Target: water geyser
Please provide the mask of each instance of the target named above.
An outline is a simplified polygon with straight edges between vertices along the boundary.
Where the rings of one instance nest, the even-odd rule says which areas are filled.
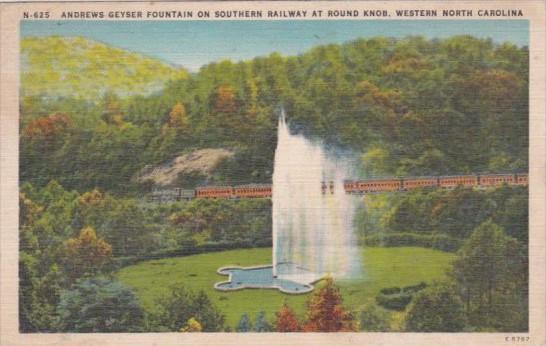
[[[247,287],[260,288],[277,288],[286,293],[302,293],[312,290],[312,283],[327,275],[341,279],[357,277],[361,274],[359,253],[354,232],[353,221],[356,205],[355,197],[344,193],[343,181],[349,177],[350,165],[347,161],[329,153],[321,143],[312,141],[299,134],[291,134],[286,119],[285,111],[281,110],[278,126],[278,139],[274,164],[272,196],[273,244],[272,265],[248,268],[228,267],[220,268],[218,273],[231,276],[229,281],[218,283],[214,286],[220,290],[233,290]]]

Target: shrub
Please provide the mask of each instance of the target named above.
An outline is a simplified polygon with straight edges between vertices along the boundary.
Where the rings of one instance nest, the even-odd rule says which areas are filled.
[[[463,330],[466,324],[466,316],[464,312],[463,303],[452,288],[448,286],[433,286],[418,293],[415,297],[414,301],[410,307],[407,315],[405,324],[408,331],[423,332],[455,332]]]
[[[413,294],[427,287],[427,284],[424,282],[420,282],[419,284],[402,287],[390,287],[381,289],[379,294],[376,297],[376,301],[378,305],[382,306],[387,309],[396,310],[400,311],[405,309],[405,308],[411,301],[413,297]]]
[[[407,305],[411,302],[412,296],[413,295],[402,293],[398,294],[390,294],[392,295],[379,294],[376,298],[377,304],[387,309],[401,311],[405,309]]]
[[[389,331],[390,327],[390,317],[388,313],[374,304],[370,304],[364,308],[361,312],[360,317],[360,330],[364,331],[375,332],[384,332]]]
[[[426,288],[428,285],[424,282],[420,282],[419,284],[411,286],[407,286],[403,287],[402,291],[405,293],[409,294],[411,293],[415,293],[421,290]]]
[[[401,288],[399,287],[391,287],[389,288],[384,288],[380,290],[380,293],[386,295],[397,294],[401,293]]]

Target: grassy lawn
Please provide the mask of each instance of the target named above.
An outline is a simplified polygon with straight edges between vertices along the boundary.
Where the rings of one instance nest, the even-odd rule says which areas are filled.
[[[279,309],[285,299],[302,317],[306,300],[311,293],[295,296],[284,294],[276,290],[263,290],[249,289],[231,292],[219,292],[212,287],[215,282],[227,280],[227,276],[217,275],[216,270],[222,266],[231,265],[252,266],[271,263],[271,248],[260,248],[210,253],[191,256],[148,261],[121,269],[117,274],[118,279],[135,290],[144,308],[151,311],[154,307],[154,300],[166,293],[171,285],[183,284],[194,290],[203,289],[226,316],[228,325],[234,327],[242,314],[247,312],[253,320],[257,312],[264,310],[269,320],[273,320],[275,311]],[[357,311],[363,306],[374,301],[375,296],[381,288],[395,286],[406,286],[424,281],[429,283],[443,277],[454,255],[434,250],[414,247],[400,247],[396,248],[362,248],[362,257],[364,274],[362,280],[338,281],[345,304],[350,310]]]

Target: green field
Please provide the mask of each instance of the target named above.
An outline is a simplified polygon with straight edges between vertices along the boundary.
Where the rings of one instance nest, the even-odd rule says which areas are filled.
[[[182,284],[193,290],[203,289],[220,309],[224,312],[228,325],[234,327],[242,314],[247,312],[252,318],[261,310],[265,311],[271,321],[275,313],[286,299],[302,318],[306,299],[312,293],[295,296],[284,294],[276,290],[266,290],[248,289],[231,292],[219,292],[212,287],[215,282],[227,280],[227,276],[218,275],[216,271],[220,266],[233,265],[247,266],[271,263],[271,248],[260,248],[210,253],[190,256],[147,261],[121,269],[117,274],[118,279],[135,290],[144,308],[149,311],[153,310],[155,299],[166,293],[171,285]],[[349,281],[338,281],[345,304],[349,309],[356,311],[364,305],[373,301],[375,296],[381,288],[393,286],[407,286],[421,281],[430,282],[443,277],[454,255],[430,249],[411,247],[400,247],[396,248],[362,248],[364,275],[362,279]]]

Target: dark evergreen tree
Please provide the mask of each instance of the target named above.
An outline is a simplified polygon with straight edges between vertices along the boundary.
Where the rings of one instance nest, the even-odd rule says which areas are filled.
[[[272,327],[267,320],[264,311],[260,311],[257,315],[254,323],[253,330],[253,331],[258,332],[270,332],[272,329]]]
[[[245,314],[247,313],[243,314],[238,322],[236,329],[237,332],[248,332],[252,331],[252,324],[247,314]]]
[[[63,291],[57,310],[59,318],[59,330],[65,332],[129,332],[142,331],[144,323],[144,315],[140,307],[136,296],[130,289],[123,286],[119,283],[105,278],[95,278],[78,282],[69,290]]]

